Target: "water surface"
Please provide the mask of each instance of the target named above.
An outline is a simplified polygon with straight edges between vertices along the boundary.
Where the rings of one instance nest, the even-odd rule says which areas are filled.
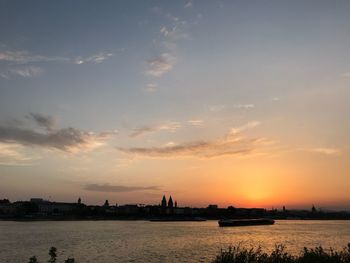
[[[219,228],[217,221],[195,222],[158,222],[136,221],[65,221],[33,222],[10,222],[0,221],[0,262],[22,263],[27,262],[29,257],[35,255],[42,261],[48,260],[47,254],[51,245],[57,247],[61,261],[70,256],[75,258],[77,262],[92,262],[97,263],[120,262],[210,262],[220,250],[231,245],[254,246],[260,245],[267,250],[271,249],[277,244],[285,244],[290,252],[297,253],[305,246],[312,247],[321,245],[326,247],[343,248],[350,240],[350,221],[291,221],[276,221],[275,225],[267,226],[252,226],[233,228]]]

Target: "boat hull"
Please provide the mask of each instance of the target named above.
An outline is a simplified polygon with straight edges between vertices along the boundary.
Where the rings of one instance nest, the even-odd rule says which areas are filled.
[[[239,219],[235,220],[219,220],[218,224],[219,224],[220,227],[229,227],[248,226],[269,225],[273,225],[275,222],[274,220],[270,219]]]

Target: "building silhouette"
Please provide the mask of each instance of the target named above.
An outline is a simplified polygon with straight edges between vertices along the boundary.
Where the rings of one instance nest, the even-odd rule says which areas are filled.
[[[313,204],[311,209],[305,210],[295,210],[284,207],[280,210],[275,209],[267,210],[263,208],[238,208],[231,206],[224,208],[220,208],[215,204],[211,204],[204,208],[198,208],[185,206],[180,208],[170,195],[168,201],[164,194],[160,204],[154,205],[131,204],[119,205],[110,205],[107,199],[103,205],[86,205],[82,203],[80,198],[73,203],[51,201],[40,198],[32,198],[28,201],[16,201],[12,203],[7,199],[0,199],[0,220],[4,219],[9,220],[34,218],[38,220],[76,219],[110,219],[114,218],[125,219],[144,219],[161,218],[169,220],[174,219],[184,219],[199,218],[209,219],[232,218],[258,218],[267,217],[277,219],[291,219],[295,218],[302,219],[345,219],[350,220],[350,212],[344,211],[335,211],[331,212],[318,210]]]
[[[166,208],[167,207],[167,203],[165,195],[164,194],[161,202],[161,207]]]
[[[174,202],[171,195],[170,197],[169,195],[169,199],[167,202],[166,197],[167,196],[163,195],[160,206],[163,208],[177,208],[178,206],[178,205],[177,201]]]
[[[171,195],[169,198],[168,204],[168,208],[173,208],[174,206],[173,201]]]

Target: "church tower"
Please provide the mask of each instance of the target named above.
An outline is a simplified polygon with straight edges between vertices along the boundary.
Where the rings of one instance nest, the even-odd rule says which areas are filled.
[[[167,205],[167,203],[165,195],[164,194],[161,202],[161,207],[165,208]]]
[[[173,208],[174,206],[173,201],[171,196],[169,197],[168,206],[169,208]]]

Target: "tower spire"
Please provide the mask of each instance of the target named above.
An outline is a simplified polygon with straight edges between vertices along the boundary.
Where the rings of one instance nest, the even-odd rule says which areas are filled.
[[[164,194],[161,202],[161,205],[164,209],[167,205],[167,203],[165,195]]]
[[[173,201],[171,196],[169,197],[168,206],[169,208],[173,208],[174,204],[173,206]]]

